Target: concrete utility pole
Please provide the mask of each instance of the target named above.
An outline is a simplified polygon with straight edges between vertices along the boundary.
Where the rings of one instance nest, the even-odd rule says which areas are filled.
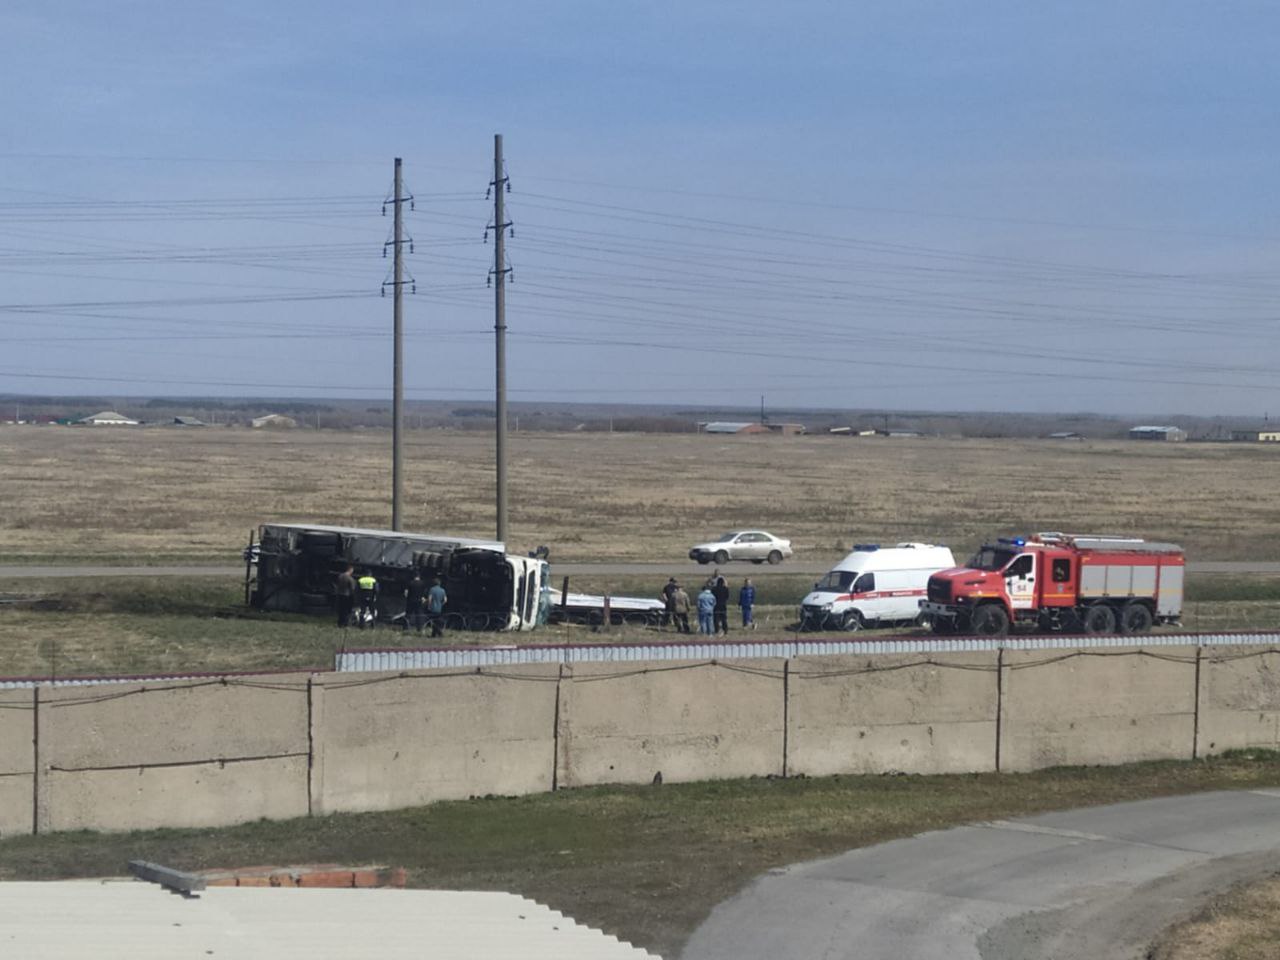
[[[402,158],[394,159],[394,238],[393,313],[393,434],[392,495],[392,511],[391,528],[395,531],[402,530],[403,458],[402,443],[403,423],[403,305],[404,268],[403,263],[403,216]]]
[[[493,277],[495,292],[495,361],[496,493],[496,536],[499,541],[506,541],[508,532],[507,487],[507,411],[505,338],[506,332],[505,309],[505,281],[508,270],[505,263],[505,234],[511,224],[505,221],[504,194],[510,187],[504,172],[502,134],[494,134],[494,176],[492,184],[495,199],[494,214],[495,246]]]

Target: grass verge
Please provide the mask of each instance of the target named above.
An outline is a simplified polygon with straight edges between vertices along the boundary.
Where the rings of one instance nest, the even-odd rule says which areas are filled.
[[[530,796],[439,803],[395,812],[339,815],[207,830],[170,830],[115,834],[70,833],[0,840],[0,879],[43,879],[119,875],[130,858],[142,858],[185,869],[311,862],[383,862],[407,867],[412,887],[509,890],[524,894],[668,957],[676,957],[683,942],[713,906],[771,867],[815,858],[927,830],[1046,811],[1216,789],[1238,789],[1280,785],[1280,760],[1271,753],[1251,753],[1193,762],[1156,762],[1108,768],[1059,768],[1024,774],[853,777],[777,780],[760,779],[636,787],[597,787]]]
[[[1194,917],[1166,932],[1147,955],[1152,960],[1272,960],[1280,955],[1280,872],[1261,881],[1236,887],[1216,898]]]

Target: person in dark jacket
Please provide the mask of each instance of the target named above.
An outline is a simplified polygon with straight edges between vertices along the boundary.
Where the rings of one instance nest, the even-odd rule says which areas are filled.
[[[405,607],[404,629],[407,633],[411,629],[421,634],[426,622],[426,597],[428,588],[419,571],[415,570],[412,579],[404,591]]]
[[[743,629],[754,628],[753,615],[753,608],[755,600],[755,588],[750,579],[746,578],[739,591],[738,604],[741,610]]]
[[[713,623],[715,633],[727,635],[728,631],[727,609],[730,590],[724,577],[722,576],[717,578],[716,582],[712,590],[715,600]]]

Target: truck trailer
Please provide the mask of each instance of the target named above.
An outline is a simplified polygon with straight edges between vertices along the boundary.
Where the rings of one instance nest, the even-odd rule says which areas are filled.
[[[943,570],[930,577],[921,610],[937,634],[1003,635],[1015,626],[1031,625],[1045,632],[1142,634],[1154,624],[1178,623],[1182,609],[1185,557],[1181,546],[1122,537],[1039,532],[1029,537],[1001,538],[978,551],[966,566]]]
[[[245,552],[245,602],[255,608],[318,615],[332,615],[336,606],[334,589],[337,575],[349,566],[372,575],[379,584],[376,622],[403,622],[405,589],[417,571],[427,583],[437,578],[448,595],[443,625],[450,630],[528,631],[550,622],[568,622],[599,626],[608,623],[658,623],[664,606],[657,599],[585,595],[551,587],[545,547],[528,556],[508,553],[503,542],[428,534],[310,524],[269,523],[261,525]]]
[[[246,552],[246,600],[259,609],[329,615],[335,608],[334,589],[336,576],[349,565],[372,574],[379,583],[378,621],[395,621],[404,615],[404,591],[416,571],[426,580],[438,579],[448,595],[446,625],[455,629],[526,631],[546,622],[549,610],[549,569],[545,558],[509,555],[501,542],[384,530],[339,527],[316,524],[262,524]]]

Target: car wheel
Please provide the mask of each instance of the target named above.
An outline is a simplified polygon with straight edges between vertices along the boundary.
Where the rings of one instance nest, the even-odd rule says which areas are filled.
[[[706,565],[710,562],[710,558],[705,554],[701,554],[697,557],[697,561],[699,564]]]
[[[776,565],[780,563],[783,558],[779,550],[774,550],[769,553],[767,558],[769,563],[772,565]]]
[[[1009,618],[1003,607],[996,604],[988,604],[978,608],[972,616],[971,627],[972,633],[977,635],[998,636],[1005,635],[1009,629]]]
[[[714,555],[714,559],[717,564],[723,564],[727,562],[729,558],[728,553],[723,550],[719,550]]]
[[[1140,634],[1148,632],[1152,626],[1153,618],[1149,609],[1143,603],[1129,603],[1122,609],[1120,617],[1120,632],[1128,634]]]
[[[758,565],[763,564],[765,560],[758,558],[754,558],[751,562]]]
[[[1083,626],[1086,634],[1109,634],[1115,632],[1117,624],[1115,611],[1111,607],[1104,604],[1098,604],[1088,608],[1083,619]]]

